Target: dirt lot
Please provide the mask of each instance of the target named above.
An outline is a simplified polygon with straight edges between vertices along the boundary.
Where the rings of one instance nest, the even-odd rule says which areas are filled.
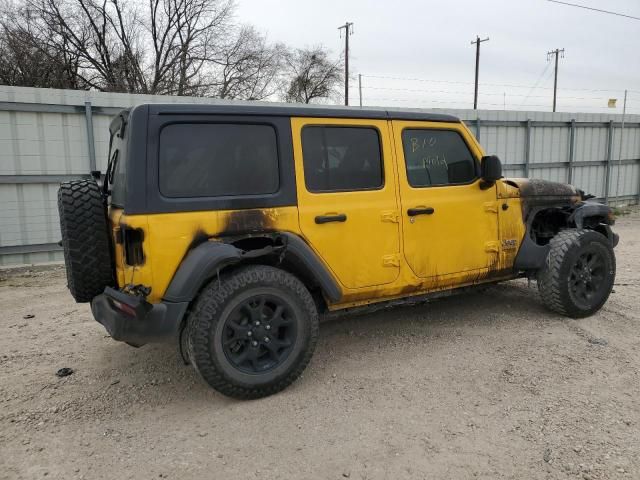
[[[640,212],[619,219],[618,275],[614,294],[599,314],[579,322],[551,314],[542,307],[534,287],[521,280],[491,287],[487,291],[441,300],[431,304],[343,318],[323,323],[317,353],[303,377],[283,393],[255,402],[232,401],[213,392],[179,361],[175,346],[148,346],[138,349],[112,341],[90,315],[88,306],[74,304],[66,289],[61,267],[0,272],[0,478],[84,478],[88,479],[287,478],[357,479],[400,478],[576,478],[581,479],[640,478]],[[72,367],[74,374],[60,379],[54,373],[61,367]]]

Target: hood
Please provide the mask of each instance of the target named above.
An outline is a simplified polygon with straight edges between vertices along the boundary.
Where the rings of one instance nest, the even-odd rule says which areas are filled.
[[[504,182],[519,189],[521,198],[542,197],[560,197],[565,198],[576,197],[580,198],[582,194],[573,186],[568,184],[538,179],[516,178],[504,179]]]

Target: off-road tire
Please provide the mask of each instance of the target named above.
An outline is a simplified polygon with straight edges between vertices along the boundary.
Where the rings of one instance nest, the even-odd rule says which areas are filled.
[[[268,396],[283,390],[301,375],[312,357],[318,338],[319,325],[317,309],[310,293],[298,278],[280,269],[262,265],[253,265],[240,268],[213,280],[202,290],[187,321],[189,359],[194,368],[208,384],[223,395],[240,399],[254,399]],[[297,314],[295,319],[298,331],[293,349],[285,362],[274,370],[266,373],[249,375],[236,368],[223,352],[221,336],[225,324],[234,304],[242,298],[246,298],[264,291],[269,291],[278,296],[290,306]]]
[[[287,272],[270,266],[255,265],[243,267],[214,279],[201,291],[189,316],[187,326],[189,360],[201,377],[214,389],[227,396],[240,399],[256,399],[276,393],[284,389],[299,377],[311,359],[317,342],[319,327],[317,309],[310,293],[298,278]],[[223,350],[223,339],[225,325],[230,315],[243,299],[250,301],[252,295],[264,294],[264,292],[278,296],[295,313],[294,317],[297,333],[292,349],[287,358],[273,370],[265,373],[247,374],[234,365]]]
[[[538,273],[538,288],[544,304],[550,309],[560,314],[574,318],[580,318],[588,316],[599,310],[608,299],[614,284],[616,267],[615,256],[610,241],[602,234],[592,230],[578,229],[568,229],[560,232],[550,240],[550,249],[545,266]],[[599,286],[590,299],[582,299],[574,293],[570,285],[572,281],[572,270],[581,257],[589,252],[601,256],[602,262],[602,280]]]
[[[62,183],[58,191],[58,206],[63,249],[67,276],[67,285],[76,302],[81,303],[89,302],[96,296],[104,291],[105,287],[113,285],[113,274],[108,225],[106,210],[99,186],[92,180],[79,180]]]

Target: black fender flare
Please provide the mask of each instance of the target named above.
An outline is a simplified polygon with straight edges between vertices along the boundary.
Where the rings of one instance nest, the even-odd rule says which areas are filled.
[[[569,217],[569,222],[574,223],[577,228],[583,228],[585,218],[597,217],[600,220],[599,223],[610,224],[609,217],[611,213],[611,208],[607,205],[595,202],[585,202],[574,210]]]
[[[163,301],[174,302],[191,302],[197,295],[199,291],[206,282],[217,275],[222,269],[230,265],[243,263],[244,261],[276,253],[272,247],[259,250],[244,250],[224,241],[205,241],[188,252],[175,273],[163,297]],[[342,291],[337,281],[305,241],[297,235],[287,232],[277,234],[284,245],[277,250],[280,258],[292,263],[302,272],[305,278],[317,283],[328,300],[336,303],[342,296]]]

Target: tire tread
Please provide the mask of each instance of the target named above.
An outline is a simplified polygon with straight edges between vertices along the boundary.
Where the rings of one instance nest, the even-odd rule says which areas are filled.
[[[576,318],[584,316],[589,313],[579,312],[565,294],[567,280],[563,277],[562,268],[567,255],[571,249],[580,247],[582,237],[589,234],[598,233],[591,230],[583,229],[567,229],[561,231],[550,240],[550,249],[547,258],[547,263],[538,273],[538,287],[541,298],[544,304],[550,309],[562,315]],[[615,267],[615,258],[612,254],[612,259]]]
[[[310,293],[298,278],[283,270],[263,265],[255,265],[240,268],[225,276],[212,280],[201,292],[187,321],[188,348],[190,361],[202,378],[214,389],[227,396],[240,399],[255,399],[274,394],[284,389],[300,376],[312,357],[319,334],[318,314]],[[309,318],[309,335],[307,339],[307,346],[303,348],[300,359],[286,375],[271,383],[261,386],[249,386],[241,385],[229,378],[217,367],[211,356],[210,334],[215,322],[220,321],[219,315],[229,300],[240,290],[254,283],[268,283],[288,289],[300,300]]]
[[[113,269],[106,211],[99,187],[94,180],[77,180],[62,183],[58,191],[58,206],[63,247],[67,277],[67,285],[76,302],[81,303],[89,302],[97,295],[103,292],[105,287],[113,284]]]

